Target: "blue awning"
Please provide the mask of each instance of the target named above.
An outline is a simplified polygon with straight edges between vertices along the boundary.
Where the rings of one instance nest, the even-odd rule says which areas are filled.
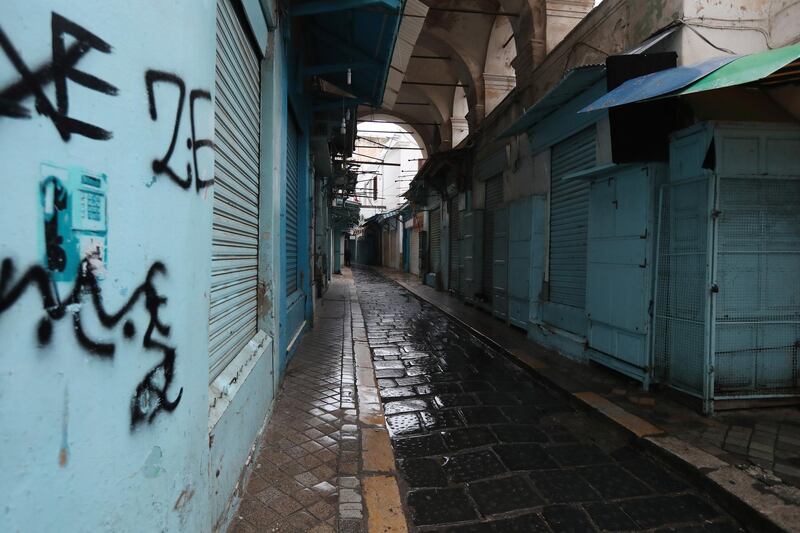
[[[512,136],[526,131],[549,115],[557,110],[565,103],[586,90],[593,85],[605,75],[605,65],[590,65],[576,68],[570,71],[534,105],[530,108],[508,128],[499,135],[500,138]]]
[[[335,85],[355,97],[358,101],[376,106],[381,105],[390,64],[398,32],[405,0],[311,0],[304,2],[294,2],[291,7],[291,16],[303,18],[307,39],[305,45],[309,50],[310,61],[304,74],[317,76]],[[348,68],[350,73],[348,82]]]
[[[691,65],[672,68],[631,79],[584,108],[578,112],[590,112],[658,97],[681,89],[717,70],[741,56],[735,55],[716,57]]]

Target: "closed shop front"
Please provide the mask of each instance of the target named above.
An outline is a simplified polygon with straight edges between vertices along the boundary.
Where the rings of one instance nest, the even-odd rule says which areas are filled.
[[[664,164],[653,163],[648,165],[630,165],[620,168],[608,168],[590,178],[590,211],[588,240],[586,309],[588,320],[588,337],[591,359],[648,384],[652,367],[650,352],[652,328],[650,314],[655,260],[653,256],[658,186],[667,172]]]
[[[565,330],[582,335],[586,334],[585,304],[586,296],[587,233],[589,209],[589,183],[584,179],[562,179],[568,175],[595,167],[596,138],[595,127],[593,126],[551,147],[550,231],[549,242],[548,298],[543,310],[543,317],[545,321]]]
[[[298,231],[299,203],[298,199],[299,189],[298,128],[290,112],[287,126],[286,177],[286,201],[285,205],[286,211],[285,242],[286,264],[286,295],[292,295],[298,288]]]
[[[509,308],[509,321],[516,326],[523,328],[527,327],[529,311],[529,286],[531,253],[532,207],[531,197],[524,197],[511,203],[509,207],[508,254],[508,286]]]
[[[493,239],[495,232],[495,211],[502,205],[504,192],[502,174],[498,174],[485,182],[485,194],[484,225],[483,229],[484,241],[482,273],[483,287],[483,295],[487,302],[492,302],[493,284],[493,263],[494,249]]]
[[[438,273],[441,267],[441,208],[437,208],[429,211],[430,223],[430,271],[434,273]]]
[[[212,381],[257,333],[258,236],[259,210],[260,67],[260,62],[230,0],[220,0],[217,5],[217,36],[215,122],[215,174],[212,241],[212,255],[209,327],[209,374]]]
[[[800,290],[800,128],[781,124],[738,123],[701,123],[673,135],[670,158],[670,183],[664,186],[661,196],[655,313],[654,361],[657,377],[686,394],[701,398],[707,413],[729,401],[736,407],[748,400],[800,397]]]
[[[409,268],[411,274],[419,275],[420,271],[419,267],[420,263],[420,232],[416,225],[412,229],[410,233]]]
[[[459,238],[460,218],[460,212],[458,208],[458,195],[450,199],[448,204],[449,224],[449,289],[460,294],[460,242]]]

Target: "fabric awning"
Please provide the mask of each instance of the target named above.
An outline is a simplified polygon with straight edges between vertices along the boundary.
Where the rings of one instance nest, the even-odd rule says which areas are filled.
[[[605,65],[590,65],[575,68],[571,70],[552,88],[507,129],[500,134],[499,138],[509,137],[526,131],[562,106],[564,104],[593,85],[605,75]]]
[[[757,83],[761,86],[767,87],[800,81],[800,44],[789,46],[745,56],[726,56],[709,59],[694,65],[678,67],[631,79],[584,108],[579,112],[587,112],[661,97],[685,95],[733,86]]]
[[[729,63],[735,60],[738,56],[724,56],[708,59],[692,65],[667,69],[631,79],[579,111],[580,112],[589,112],[632,103],[657,97],[682,89]]]
[[[764,85],[772,85],[800,80],[800,44],[797,44],[764,52],[741,57],[705,77],[676,94],[683,95],[761,81]]]

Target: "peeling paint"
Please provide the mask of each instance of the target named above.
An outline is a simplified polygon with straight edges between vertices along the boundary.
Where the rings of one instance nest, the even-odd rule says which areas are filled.
[[[64,387],[64,398],[62,420],[62,441],[58,456],[58,461],[59,467],[64,468],[68,465],[69,457],[68,430],[69,418],[69,395],[67,386]]]
[[[194,489],[189,489],[188,487],[182,490],[174,505],[173,510],[179,511],[192,499],[195,493]]]
[[[153,446],[153,447],[141,469],[144,477],[151,479],[155,478],[164,473],[167,471],[160,465],[163,458],[163,454],[162,449],[158,446]]]

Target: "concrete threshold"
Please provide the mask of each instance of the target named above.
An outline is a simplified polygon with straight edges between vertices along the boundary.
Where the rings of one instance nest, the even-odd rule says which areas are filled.
[[[443,295],[429,294],[433,289],[411,279],[404,273],[375,267],[375,271],[406,289],[420,299],[437,308],[469,330],[485,343],[498,349],[544,382],[570,395],[573,402],[625,431],[637,445],[657,455],[692,478],[716,498],[723,507],[745,525],[757,531],[800,531],[800,489],[784,484],[770,484],[668,432],[642,417],[629,411],[587,387],[587,383],[578,379],[571,379],[572,372],[559,371],[560,362],[553,359],[552,352],[541,346],[528,346],[533,341],[504,343],[501,335],[496,334],[497,321],[486,320],[486,315],[454,298]],[[560,355],[554,355],[563,359],[563,365],[579,364]],[[482,320],[470,320],[466,316],[480,312]],[[551,357],[542,357],[547,352]]]

